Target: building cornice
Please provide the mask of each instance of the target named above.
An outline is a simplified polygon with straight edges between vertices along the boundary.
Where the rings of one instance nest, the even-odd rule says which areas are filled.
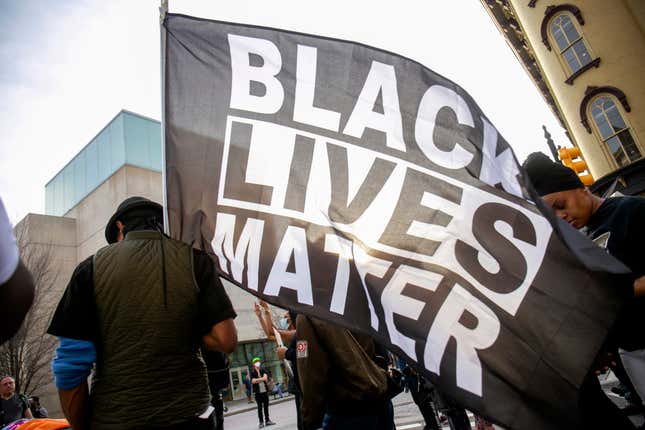
[[[527,72],[562,127],[566,130],[567,128],[559,108],[551,91],[544,78],[542,71],[539,67],[527,38],[510,5],[507,0],[482,0],[483,5],[506,40],[516,56]]]

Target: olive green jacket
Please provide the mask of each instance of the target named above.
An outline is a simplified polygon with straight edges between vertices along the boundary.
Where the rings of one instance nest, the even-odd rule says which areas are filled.
[[[91,391],[91,426],[92,430],[141,429],[166,426],[187,421],[206,410],[210,399],[206,368],[199,350],[201,339],[197,329],[197,310],[198,288],[193,276],[192,249],[184,243],[162,237],[160,233],[152,231],[134,231],[127,234],[125,240],[101,249],[94,257],[94,293],[99,325],[99,339],[97,343],[97,363]],[[164,286],[163,278],[164,268],[166,281]]]

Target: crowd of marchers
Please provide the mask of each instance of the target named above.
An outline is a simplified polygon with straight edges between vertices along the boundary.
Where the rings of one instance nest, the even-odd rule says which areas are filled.
[[[65,419],[50,419],[36,397],[29,399],[17,392],[12,375],[0,375],[0,429],[39,429],[112,430],[120,429],[203,430],[224,429],[222,391],[230,384],[227,355],[237,346],[236,313],[218,275],[218,270],[210,256],[164,234],[162,206],[141,196],[123,200],[104,228],[108,245],[80,263],[73,272],[47,331],[60,340],[51,366]],[[472,429],[467,411],[412,367],[369,337],[290,310],[275,321],[267,304],[259,301],[254,309],[266,337],[276,342],[276,354],[283,363],[286,382],[277,387],[261,357],[253,357],[244,378],[248,400],[256,399],[259,427],[275,425],[269,416],[269,394],[285,390],[293,395],[298,429],[354,429],[395,430],[392,398],[408,390],[424,418],[426,429],[439,429],[448,424],[453,429]],[[535,190],[555,214],[603,247],[633,272],[622,287],[634,290],[631,297],[579,390],[579,429],[634,429],[628,415],[645,411],[645,298],[645,198],[624,196],[598,197],[585,188],[575,172],[535,152],[523,164]],[[6,212],[0,200],[0,302],[5,310],[0,328],[0,342],[6,341],[17,331],[34,298],[34,282],[20,257]],[[621,383],[614,391],[627,399],[627,408],[619,409],[602,390],[597,374],[611,369]],[[492,429],[493,424],[475,415],[476,429]]]

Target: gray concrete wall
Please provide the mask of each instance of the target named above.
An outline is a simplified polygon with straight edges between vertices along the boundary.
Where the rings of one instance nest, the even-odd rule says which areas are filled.
[[[125,165],[118,170],[98,187],[65,214],[66,217],[76,218],[77,222],[77,261],[79,262],[93,254],[102,247],[107,245],[104,235],[105,226],[119,204],[128,197],[137,195],[148,198],[159,203],[162,203],[162,192],[161,173],[154,171],[133,166]]]

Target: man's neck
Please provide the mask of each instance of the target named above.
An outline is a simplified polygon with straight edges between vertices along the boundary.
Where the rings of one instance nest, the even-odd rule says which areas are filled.
[[[3,400],[7,400],[11,398],[16,393],[12,393],[10,394],[0,394],[0,396]]]
[[[591,209],[592,216],[598,210],[600,206],[604,203],[605,199],[603,198],[598,197],[592,194],[592,211]]]

